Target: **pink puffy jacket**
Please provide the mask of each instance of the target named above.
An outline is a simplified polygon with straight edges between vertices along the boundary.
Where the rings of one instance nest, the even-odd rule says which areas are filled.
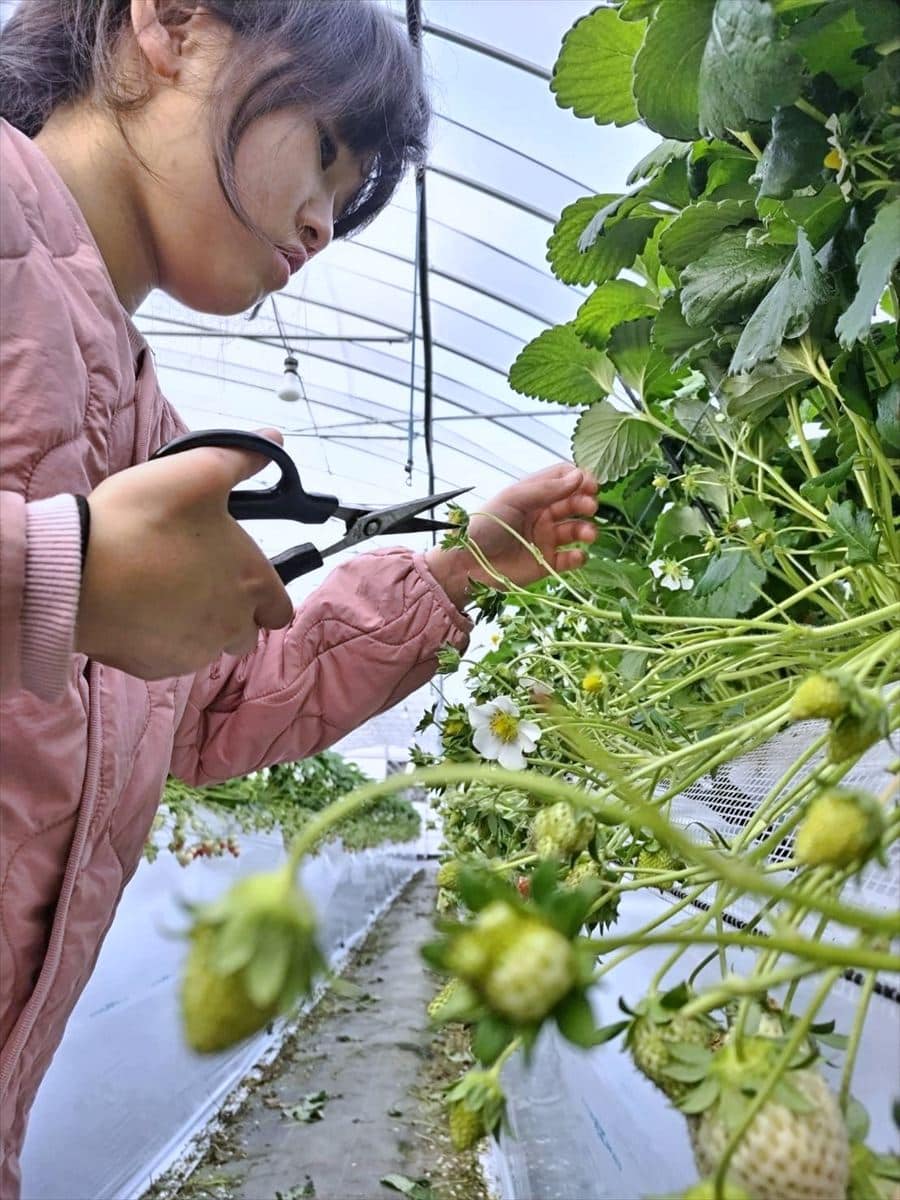
[[[435,652],[444,641],[464,648],[470,625],[449,600],[418,555],[397,549],[361,556],[333,573],[283,630],[261,633],[256,652],[241,658],[224,656],[198,675],[149,684],[71,652],[80,580],[79,530],[74,495],[90,493],[106,476],[142,461],[184,427],[158,389],[151,354],[119,303],[94,241],[70,193],[38,148],[4,122],[0,122],[0,322],[0,401],[2,405],[0,568],[2,771],[0,778],[0,1096],[1,1100],[0,1197],[13,1200],[19,1189],[18,1158],[30,1106],[97,957],[121,894],[138,863],[168,772],[196,785],[226,779],[268,764],[314,754],[424,683],[436,668]]]

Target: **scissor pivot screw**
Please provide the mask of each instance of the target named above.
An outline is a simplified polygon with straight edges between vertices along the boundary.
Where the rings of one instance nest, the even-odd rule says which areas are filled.
[[[371,519],[364,525],[363,532],[368,537],[376,536],[380,528],[380,522],[376,519]]]

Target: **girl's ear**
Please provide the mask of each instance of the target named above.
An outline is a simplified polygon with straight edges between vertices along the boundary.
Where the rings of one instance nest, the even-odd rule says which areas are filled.
[[[155,74],[166,79],[176,79],[182,64],[182,45],[187,32],[189,21],[182,24],[168,24],[161,21],[161,9],[166,8],[167,0],[131,0],[131,21],[134,34],[142,55]]]

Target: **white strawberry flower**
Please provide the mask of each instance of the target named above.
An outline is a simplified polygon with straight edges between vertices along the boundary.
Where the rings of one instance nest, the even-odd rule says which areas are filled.
[[[483,704],[468,707],[468,714],[473,732],[473,746],[485,759],[498,762],[506,769],[522,769],[526,765],[524,755],[533,751],[542,731],[535,722],[521,719],[519,708],[511,698],[502,696]]]
[[[649,564],[649,568],[654,577],[659,581],[661,587],[671,590],[691,590],[694,585],[694,581],[686,567],[677,560],[669,558],[658,558]]]

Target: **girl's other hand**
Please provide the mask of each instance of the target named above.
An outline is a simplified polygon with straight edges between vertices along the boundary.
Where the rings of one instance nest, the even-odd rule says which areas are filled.
[[[561,463],[522,479],[503,490],[476,515],[470,519],[468,535],[496,571],[518,586],[525,586],[542,578],[547,572],[531,551],[492,517],[497,517],[529,543],[534,545],[553,569],[562,572],[580,567],[587,557],[583,549],[561,549],[573,542],[592,542],[597,534],[592,519],[597,510],[598,481],[590,474],[568,463]],[[461,607],[468,598],[469,580],[473,579],[497,585],[497,581],[484,571],[470,551],[464,549],[444,550],[436,547],[425,556],[430,569],[456,604]]]
[[[75,649],[102,663],[147,680],[187,674],[212,662],[222,651],[240,655],[255,648],[260,628],[279,628],[289,623],[294,609],[282,582],[262,552],[227,512],[230,489],[259,471],[265,463],[259,456],[237,450],[203,447],[129,468],[103,481],[89,497],[91,528],[81,590]],[[267,429],[263,435],[280,442],[280,435]]]

